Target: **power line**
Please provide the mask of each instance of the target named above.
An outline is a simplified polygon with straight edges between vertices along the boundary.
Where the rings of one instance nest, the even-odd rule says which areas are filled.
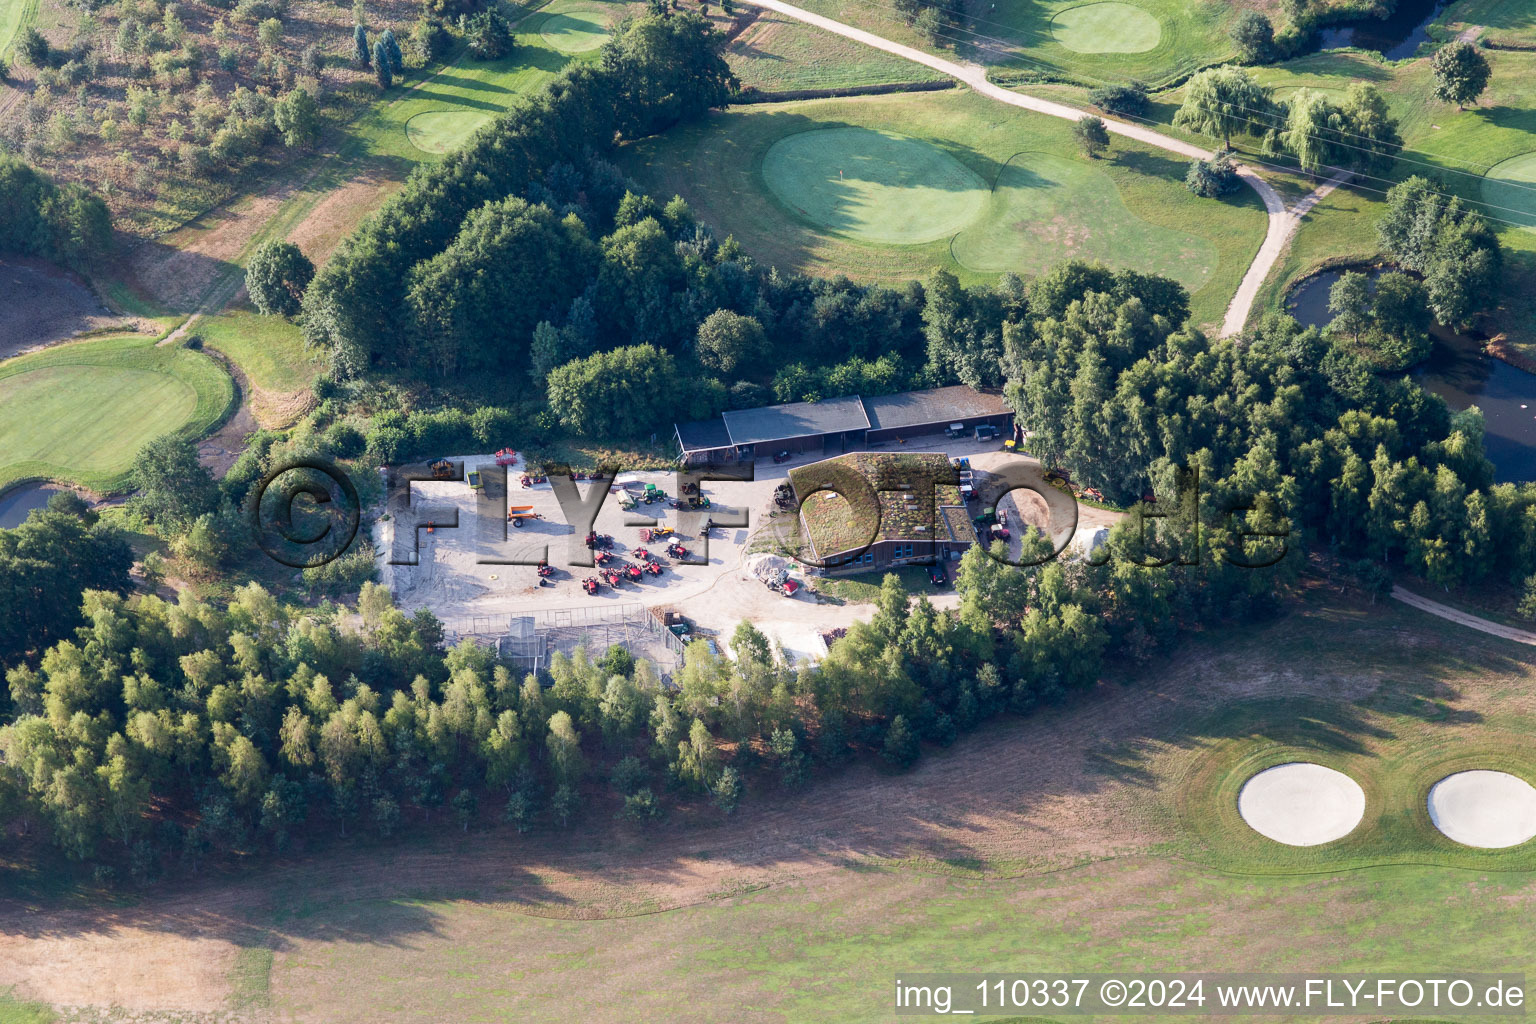
[[[1388,154],[1327,139],[1323,136],[1308,134],[1308,138],[1318,139],[1351,150],[1384,159],[1395,160],[1436,171],[1449,171],[1481,179],[1485,177],[1467,170],[1411,160],[1398,154]],[[1528,216],[1532,211],[1502,206],[1484,200],[1450,194],[1431,189],[1432,193],[1446,200],[1459,199],[1463,202],[1519,216]],[[1251,117],[1237,117],[1237,121],[1267,130],[1280,127],[1272,120],[1261,120]],[[957,30],[987,41],[999,44],[1006,48],[1013,45],[1003,40],[990,37],[956,26]],[[1154,127],[1163,128],[1175,127],[1143,117],[1123,113],[1119,116],[1132,118]],[[1393,179],[1367,173],[1362,170],[1353,170],[1356,176],[1395,185]],[[1041,61],[1019,54],[1019,59],[1045,70],[1054,72],[1058,69]],[[1525,223],[1483,214],[1489,221],[1514,227],[1525,227]],[[1294,169],[1250,158],[1249,162],[1278,171],[1289,173]],[[889,13],[895,9],[872,0],[855,0],[868,7]],[[941,30],[934,35],[959,45],[969,42]],[[1536,192],[1536,187],[1514,182],[1507,182],[1510,186]],[[1084,74],[1083,79],[1103,85],[1114,84]],[[1235,104],[1231,109],[1254,113],[1254,108]],[[1355,133],[1341,133],[1360,138],[1367,138]],[[1370,191],[1385,192],[1379,189],[1366,189]]]

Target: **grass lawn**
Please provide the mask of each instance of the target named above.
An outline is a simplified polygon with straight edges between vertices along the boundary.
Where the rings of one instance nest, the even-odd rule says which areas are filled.
[[[873,603],[879,595],[884,579],[888,572],[872,572],[842,576],[831,576],[818,578],[815,583],[818,594],[839,604],[858,604]],[[907,593],[937,596],[946,593],[947,589],[935,588],[929,576],[927,567],[915,566],[905,566],[888,571],[896,573]],[[955,562],[946,567],[951,576],[955,570]]]
[[[232,309],[226,313],[200,320],[195,329],[208,345],[229,357],[258,388],[283,393],[291,393],[307,389],[321,368],[319,356],[304,347],[302,331],[296,324],[277,316],[262,316],[250,310]]]
[[[897,282],[946,266],[968,282],[993,280],[1006,269],[1030,276],[1064,259],[1080,255],[1146,271],[1169,272],[1190,286],[1196,323],[1216,324],[1262,239],[1266,222],[1258,196],[1247,190],[1222,201],[1197,200],[1183,186],[1184,162],[1117,138],[1108,158],[1090,161],[1079,153],[1068,122],[1002,106],[966,91],[796,102],[765,107],[738,108],[629,147],[621,159],[626,169],[657,195],[681,194],[723,234],[732,234],[761,262],[788,270]],[[907,154],[899,168],[881,156],[889,150]],[[984,199],[977,214],[960,224],[978,194]],[[900,238],[882,234],[892,222],[903,228]]]
[[[1085,80],[1122,82],[1133,78],[1155,86],[1181,79],[1199,68],[1233,59],[1236,51],[1227,34],[1242,8],[1215,0],[999,0],[974,6],[972,22],[962,29],[945,30],[942,48],[961,57],[1004,68],[1051,71]],[[802,7],[919,48],[936,51],[908,26],[889,3],[864,0],[805,0]]]
[[[142,335],[94,339],[56,347],[0,363],[0,487],[25,479],[42,478],[77,484],[101,493],[123,489],[137,449],[151,439],[177,430],[198,438],[216,425],[228,412],[234,395],[231,379],[207,355],[178,347],[157,347],[152,339]]]
[[[631,892],[608,910],[539,890],[557,877],[541,855],[492,847],[495,858],[527,877],[486,893],[442,875],[438,894],[399,879],[397,897],[354,899],[290,876],[281,905],[300,908],[269,925],[282,941],[270,974],[273,1008],[286,1017],[341,1022],[429,1018],[451,997],[459,1019],[725,1021],[751,1005],[754,1019],[797,1022],[890,1020],[890,977],[907,970],[1178,971],[1381,971],[1450,963],[1487,971],[1536,971],[1536,953],[1526,939],[1536,884],[1536,842],[1501,852],[1462,848],[1436,833],[1423,806],[1429,788],[1444,775],[1471,767],[1501,768],[1536,779],[1531,653],[1394,605],[1334,605],[1317,599],[1276,624],[1217,630],[1077,707],[1046,712],[1028,724],[1008,720],[927,756],[915,773],[892,781],[867,777],[840,789],[826,780],[786,808],[770,792],[751,794],[731,823],[693,835],[689,862],[647,862],[646,875],[709,869],[722,888],[684,905],[658,906]],[[1323,763],[1350,773],[1367,793],[1366,817],[1348,838],[1316,848],[1289,848],[1260,838],[1236,816],[1236,790],[1256,771],[1295,758]],[[774,829],[772,858],[818,845],[837,865],[753,885],[746,872],[766,854],[750,837],[759,826]],[[864,817],[838,831],[862,799],[884,809],[887,830],[866,832]],[[1040,861],[994,853],[1035,835]],[[928,852],[914,856],[870,854],[899,846],[895,832]],[[1013,774],[1032,764],[1056,782],[1023,784]],[[605,886],[638,875],[617,867],[597,874]],[[1082,832],[1105,836],[1105,846],[1081,845]],[[936,831],[948,840],[911,840]]]
[[[15,40],[35,17],[39,0],[0,0],[0,57],[9,56]]]
[[[52,1024],[58,1016],[45,1004],[17,1000],[8,991],[0,992],[0,1024]]]
[[[724,55],[743,87],[770,92],[932,81],[946,77],[933,70],[773,12],[762,10],[752,25],[734,40]]]
[[[1525,0],[1461,0],[1447,10],[1440,21],[1450,35],[1455,35],[1472,26],[1483,26],[1482,39],[1499,44],[1536,44],[1536,10]]]
[[[1277,273],[1268,282],[1256,310],[1275,307],[1291,283],[1329,261],[1376,256],[1375,225],[1385,207],[1381,190],[1415,172],[1439,177],[1445,189],[1459,195],[1495,222],[1508,259],[1503,304],[1494,317],[1494,329],[1505,332],[1517,350],[1536,355],[1536,164],[1536,53],[1485,51],[1494,69],[1489,89],[1476,107],[1461,111],[1431,98],[1432,79],[1427,58],[1388,66],[1371,55],[1350,53],[1320,54],[1257,71],[1260,80],[1283,97],[1301,87],[1341,90],[1356,78],[1377,84],[1400,123],[1406,149],[1385,180],[1366,180],[1363,187],[1336,193],[1317,207],[1303,223]],[[1466,4],[1454,6],[1447,17],[1466,20]]]

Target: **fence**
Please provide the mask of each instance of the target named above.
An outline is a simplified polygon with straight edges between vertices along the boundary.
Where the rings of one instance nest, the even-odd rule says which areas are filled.
[[[529,672],[544,668],[552,651],[570,652],[581,646],[598,655],[612,645],[623,646],[636,656],[655,662],[665,678],[682,663],[683,644],[649,608],[637,603],[545,607],[527,614],[496,616],[475,616],[444,621],[446,641],[453,645],[465,639],[497,650],[499,656]]]

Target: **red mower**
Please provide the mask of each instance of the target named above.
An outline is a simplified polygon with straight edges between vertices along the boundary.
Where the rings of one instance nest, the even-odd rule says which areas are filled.
[[[553,576],[555,569],[547,564],[541,564],[536,567],[536,574],[541,578]]]
[[[593,558],[595,565],[601,566],[607,563],[612,557],[610,552],[599,549],[594,551]]]
[[[686,559],[689,553],[687,548],[682,544],[678,542],[674,542],[667,547],[666,554],[675,559]]]
[[[601,572],[602,579],[605,579],[610,587],[617,588],[623,581],[624,577],[622,573],[615,569],[606,569]]]
[[[662,567],[657,563],[652,561],[645,564],[645,571],[654,576],[659,576],[662,572]]]
[[[642,562],[646,562],[651,560],[651,556],[647,549],[643,548],[637,548],[632,551],[632,557],[636,560]]]
[[[636,581],[641,580],[643,573],[642,567],[636,565],[628,565],[624,571],[628,579]]]
[[[587,577],[582,582],[582,586],[589,595],[595,596],[598,592],[600,585],[598,580],[593,577]]]
[[[600,534],[594,532],[590,532],[585,539],[586,546],[590,549],[606,549],[611,548],[613,541],[612,535]]]

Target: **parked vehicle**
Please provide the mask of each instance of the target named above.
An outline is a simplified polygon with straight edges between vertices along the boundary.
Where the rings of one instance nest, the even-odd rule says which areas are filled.
[[[947,583],[947,576],[944,568],[938,564],[930,567],[929,573],[931,581],[935,587],[944,587]]]
[[[643,562],[651,561],[652,559],[648,549],[643,548],[637,548],[632,551],[632,557],[638,561]]]
[[[650,561],[645,564],[644,568],[646,572],[654,576],[659,576],[662,572],[662,568],[658,562]]]
[[[989,440],[997,438],[1001,433],[999,428],[990,424],[980,424],[975,427],[974,435],[977,441]]]
[[[507,518],[515,528],[522,528],[527,521],[543,518],[541,514],[532,511],[533,505],[521,505],[519,506],[510,506],[508,511]]]
[[[596,595],[600,586],[599,580],[594,577],[588,577],[582,580],[582,588],[590,595]]]
[[[509,448],[504,448],[499,450],[495,453],[496,465],[500,467],[504,467],[514,465],[517,459],[517,452]]]
[[[536,567],[536,574],[541,578],[549,577],[553,575],[555,571],[553,567],[546,564],[541,564]]]
[[[612,547],[613,540],[611,535],[589,532],[585,539],[586,546],[590,549],[607,549]]]
[[[966,432],[965,424],[956,422],[949,425],[946,432],[948,437],[952,439],[956,439],[964,436]]]
[[[791,458],[791,453],[787,450],[781,450],[774,453],[772,457],[774,464],[780,464],[786,462]]]
[[[679,542],[672,542],[665,551],[672,558],[681,560],[687,558],[689,553],[687,548]]]
[[[665,526],[657,526],[659,527],[641,528],[640,535],[642,541],[647,543],[660,540],[675,534],[675,529]]]

